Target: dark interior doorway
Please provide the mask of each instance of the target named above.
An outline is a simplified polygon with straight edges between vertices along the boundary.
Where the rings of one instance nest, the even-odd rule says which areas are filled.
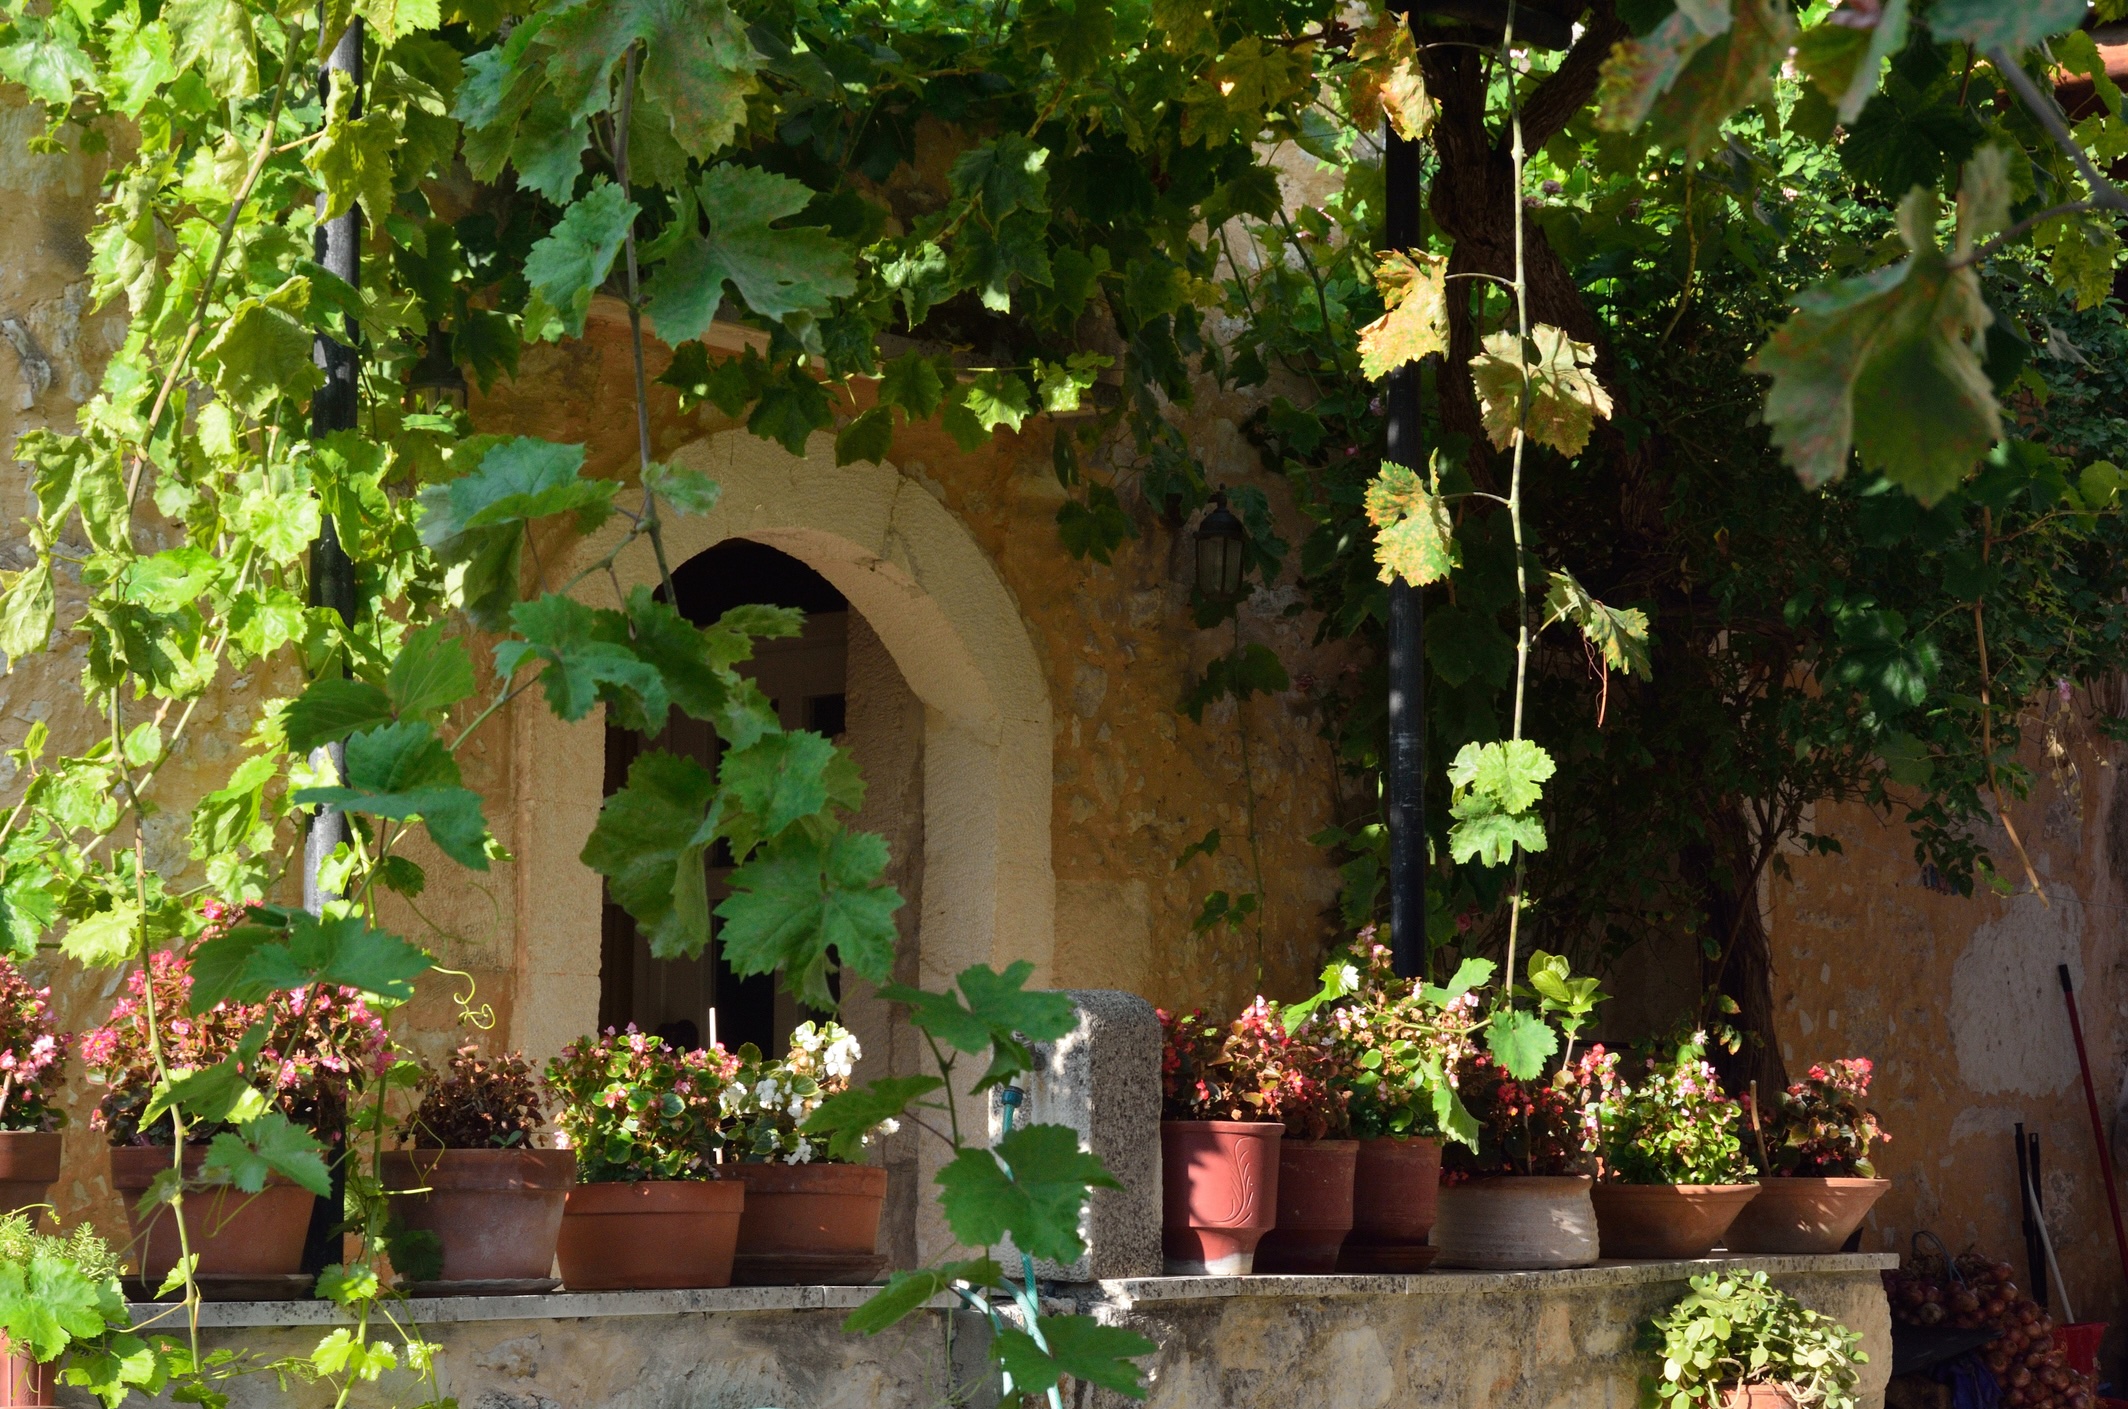
[[[736,605],[760,603],[797,608],[807,613],[801,637],[756,643],[755,658],[739,668],[767,694],[785,728],[810,728],[832,738],[845,732],[848,603],[832,585],[800,560],[762,543],[732,538],[681,564],[672,574],[680,611],[689,621],[705,626]],[[737,977],[723,961],[714,933],[708,950],[697,960],[653,959],[633,920],[608,897],[602,911],[599,1026],[656,1032],[678,1047],[701,1046],[715,1039],[731,1050],[749,1041],[768,1054],[780,1051],[792,1028],[812,1015],[778,990],[774,976]],[[618,791],[637,755],[657,747],[692,758],[715,772],[722,748],[711,726],[675,711],[655,738],[611,726],[606,730],[605,793]],[[726,894],[732,859],[720,849],[705,861],[712,905]]]

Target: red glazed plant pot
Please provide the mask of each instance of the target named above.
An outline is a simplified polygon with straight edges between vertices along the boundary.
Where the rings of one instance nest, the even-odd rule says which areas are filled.
[[[191,1191],[185,1197],[186,1242],[198,1259],[194,1276],[204,1278],[288,1276],[298,1273],[316,1195],[275,1173],[258,1194],[247,1194],[228,1186]],[[124,1146],[109,1149],[113,1187],[126,1205],[140,1277],[151,1288],[158,1286],[180,1258],[178,1223],[169,1205],[157,1205],[143,1215],[136,1205],[156,1176],[172,1167],[172,1152],[168,1147]],[[197,1177],[207,1155],[204,1145],[187,1148],[184,1167],[189,1180]]]
[[[747,1186],[735,1179],[622,1182],[577,1185],[569,1191],[557,1243],[562,1280],[569,1290],[608,1290],[728,1287]]]
[[[56,1403],[53,1392],[58,1366],[56,1362],[41,1365],[28,1353],[13,1353],[6,1337],[0,1335],[0,1409],[48,1409]]]
[[[1277,1122],[1168,1121],[1161,1124],[1163,1171],[1163,1248],[1168,1275],[1249,1275],[1260,1238],[1274,1225],[1277,1206],[1280,1143],[1284,1127]]]
[[[1891,1184],[1887,1179],[1796,1177],[1773,1176],[1761,1180],[1758,1196],[1740,1212],[1730,1229],[1726,1244],[1731,1251],[1770,1254],[1825,1254],[1839,1251]]]
[[[63,1136],[59,1131],[0,1131],[0,1213],[11,1213],[49,1202],[50,1187],[59,1177]]]
[[[1345,1241],[1336,1266],[1339,1272],[1401,1274],[1421,1272],[1432,1263],[1437,1252],[1427,1242],[1436,1217],[1442,1149],[1436,1140],[1420,1137],[1384,1137],[1359,1141],[1354,1184],[1352,1231]]]
[[[1599,1182],[1592,1192],[1599,1232],[1602,1257],[1609,1259],[1689,1259],[1703,1257],[1721,1241],[1740,1212],[1757,1196],[1760,1185],[1638,1185]]]
[[[1275,1226],[1259,1242],[1253,1269],[1259,1273],[1326,1274],[1336,1271],[1340,1250],[1354,1222],[1354,1182],[1359,1142],[1351,1140],[1280,1140]]]
[[[831,1163],[742,1163],[724,1166],[724,1175],[746,1185],[746,1203],[739,1227],[734,1281],[741,1285],[829,1284],[870,1281],[882,1265],[877,1253],[878,1232],[888,1185],[888,1172],[884,1167]]]
[[[552,1270],[565,1204],[575,1179],[576,1157],[574,1150],[514,1149],[417,1149],[384,1153],[380,1171],[388,1190],[391,1206],[404,1227],[434,1233],[440,1245],[442,1266],[436,1280],[444,1282],[506,1282],[548,1278]]]

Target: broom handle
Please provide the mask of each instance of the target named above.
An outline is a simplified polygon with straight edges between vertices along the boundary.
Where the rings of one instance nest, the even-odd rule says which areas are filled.
[[[2123,1219],[2109,1146],[2096,1095],[2069,967],[2066,963],[2058,965],[2058,972],[2080,1068],[2084,1093],[2110,1212],[2117,1252],[2121,1263],[2124,1279],[2128,1279],[2128,1229],[2124,1229]]]

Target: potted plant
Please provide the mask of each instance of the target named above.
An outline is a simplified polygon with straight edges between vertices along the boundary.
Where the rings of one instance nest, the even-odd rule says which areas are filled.
[[[1643,1328],[1642,1347],[1656,1357],[1655,1371],[1643,1379],[1641,1404],[1648,1409],[1858,1409],[1859,1368],[1868,1358],[1858,1349],[1862,1336],[1773,1287],[1763,1271],[1748,1274],[1708,1273],[1690,1278],[1688,1295]]]
[[[726,1122],[724,1171],[747,1187],[732,1275],[739,1285],[860,1284],[872,1281],[885,1264],[877,1252],[878,1230],[888,1185],[887,1169],[845,1159],[823,1139],[801,1133],[801,1127],[828,1097],[847,1090],[862,1049],[855,1035],[832,1021],[804,1023],[794,1030],[786,1055],[770,1063],[749,1043],[739,1048],[737,1076],[723,1087],[722,1106]],[[854,1156],[870,1138],[867,1133],[837,1146]],[[892,1134],[897,1124],[888,1120],[875,1130]]]
[[[545,1123],[535,1075],[518,1053],[488,1059],[470,1044],[453,1052],[444,1071],[424,1074],[419,1106],[400,1126],[400,1136],[412,1148],[383,1153],[379,1169],[400,1227],[432,1238],[435,1265],[415,1282],[460,1295],[548,1289],[566,1197],[575,1180],[576,1156],[573,1150],[536,1148],[534,1138]],[[395,1265],[403,1263],[402,1242],[394,1240]]]
[[[1590,1194],[1593,1107],[1615,1084],[1616,1056],[1593,1044],[1577,1058],[1562,1061],[1547,1079],[1517,1080],[1489,1053],[1467,1059],[1458,1075],[1458,1094],[1476,1123],[1475,1144],[1447,1146],[1433,1238],[1440,1266],[1492,1270],[1569,1268],[1590,1265],[1599,1257],[1596,1221]]]
[[[64,1237],[36,1232],[28,1214],[19,1210],[0,1217],[0,1408],[38,1409],[55,1404],[55,1382],[84,1387],[110,1403],[118,1403],[132,1387],[152,1393],[161,1388],[161,1356],[134,1336],[119,1346],[113,1340],[127,1331],[130,1319],[119,1279],[121,1260],[91,1228],[83,1224]]]
[[[45,1203],[60,1166],[64,1113],[55,1100],[62,1086],[70,1036],[56,1030],[49,1007],[50,989],[36,987],[24,978],[11,960],[0,956],[0,1213],[11,1213]]]
[[[327,987],[279,992],[260,1004],[221,1002],[198,1016],[186,1012],[193,979],[185,958],[164,950],[129,975],[128,995],[115,1004],[105,1025],[82,1036],[81,1051],[90,1081],[105,1088],[89,1123],[109,1138],[113,1188],[128,1200],[140,1277],[152,1290],[176,1267],[181,1248],[166,1175],[176,1165],[174,1120],[166,1112],[147,1117],[158,1074],[150,1039],[152,1025],[168,1070],[202,1070],[236,1053],[242,1074],[255,1091],[271,1091],[267,1106],[330,1142],[344,1140],[352,1082],[389,1061],[389,1040],[382,1023],[354,991]],[[236,1282],[297,1274],[315,1195],[278,1173],[269,1173],[257,1193],[199,1183],[212,1140],[234,1127],[196,1122],[187,1127],[182,1169],[188,1239],[198,1280]],[[252,1049],[243,1040],[258,1025],[264,1038]]]
[[[1182,1016],[1158,1011],[1163,1031],[1162,1082],[1163,1248],[1169,1275],[1249,1275],[1261,1236],[1273,1226],[1277,1204],[1287,1035],[1277,1015],[1260,996],[1229,1026],[1211,1022],[1198,1010]]]
[[[1704,1034],[1694,1033],[1667,1063],[1649,1057],[1636,1081],[1616,1084],[1594,1107],[1602,1174],[1593,1194],[1604,1258],[1697,1258],[1713,1249],[1758,1190],[1740,1140],[1741,1108],[1721,1093],[1718,1075],[1704,1057]]]
[[[1806,1254],[1838,1252],[1889,1187],[1889,1180],[1878,1177],[1870,1156],[1873,1144],[1890,1142],[1875,1113],[1864,1106],[1873,1072],[1870,1060],[1853,1057],[1810,1068],[1806,1079],[1789,1086],[1769,1111],[1751,1109],[1761,1176],[1760,1192],[1732,1225],[1727,1246],[1738,1252]]]
[[[1285,1034],[1278,1111],[1285,1131],[1279,1142],[1279,1164],[1273,1225],[1260,1239],[1253,1265],[1255,1271],[1284,1274],[1328,1274],[1336,1271],[1340,1252],[1354,1222],[1354,1188],[1359,1143],[1352,1138],[1347,1098],[1351,1085],[1344,1063],[1352,1054],[1351,1046],[1339,1043],[1334,1027],[1325,1024],[1314,1034]]]
[[[1329,1080],[1342,1091],[1348,1127],[1357,1141],[1353,1198],[1353,1226],[1340,1251],[1336,1270],[1349,1273],[1415,1273],[1431,1264],[1437,1253],[1428,1240],[1435,1219],[1441,1167],[1441,1137],[1452,1116],[1456,1071],[1472,1053],[1479,984],[1491,974],[1492,964],[1473,960],[1446,989],[1396,976],[1389,947],[1376,942],[1373,925],[1363,929],[1349,952],[1325,969],[1317,996],[1283,1013],[1300,1042],[1330,1041]],[[1290,1118],[1287,1146],[1294,1144]]]
[[[562,1281],[571,1290],[723,1287],[729,1285],[746,1188],[737,1178],[720,1178],[721,1095],[738,1071],[738,1060],[721,1047],[676,1051],[632,1026],[577,1041],[548,1063],[544,1080],[559,1104],[557,1123],[576,1160],[576,1185],[568,1192],[557,1247]]]

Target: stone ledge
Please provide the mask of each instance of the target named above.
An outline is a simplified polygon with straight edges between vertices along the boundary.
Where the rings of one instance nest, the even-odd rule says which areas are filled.
[[[394,1304],[401,1319],[414,1325],[478,1322],[660,1316],[695,1313],[758,1313],[855,1309],[878,1289],[873,1286],[811,1286],[571,1293],[566,1291],[536,1295],[425,1297]],[[332,1303],[316,1300],[207,1302],[200,1309],[200,1325],[219,1328],[351,1324],[351,1317]],[[135,1303],[129,1308],[138,1327],[157,1317],[182,1316],[182,1305],[170,1303]],[[956,1299],[942,1296],[930,1304],[945,1309],[959,1304]]]
[[[1212,1277],[1207,1276],[1113,1279],[1090,1285],[1088,1298],[1127,1307],[1212,1298],[1315,1298],[1394,1295],[1467,1296],[1574,1288],[1603,1289],[1672,1282],[1716,1270],[1764,1271],[1770,1275],[1849,1274],[1896,1269],[1901,1261],[1894,1253],[1841,1253],[1824,1255],[1734,1255],[1690,1260],[1606,1261],[1587,1268],[1546,1271],[1494,1272],[1443,1270],[1414,1275],[1355,1275]]]

